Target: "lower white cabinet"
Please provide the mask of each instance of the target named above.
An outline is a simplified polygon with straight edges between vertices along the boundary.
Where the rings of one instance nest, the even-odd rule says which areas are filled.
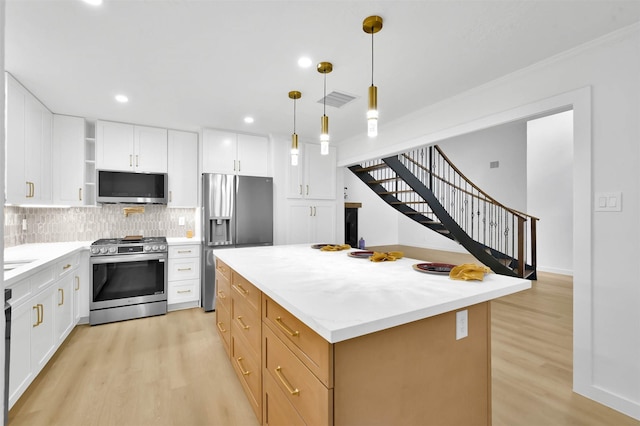
[[[318,201],[312,202],[289,203],[287,235],[287,244],[310,243],[323,243],[336,244],[336,210],[335,203]]]
[[[188,245],[169,245],[168,276],[168,292],[167,296],[168,310],[174,310],[199,306],[200,296],[200,246],[195,244]]]
[[[8,286],[12,291],[12,309],[9,387],[9,407],[13,406],[68,336],[77,323],[75,307],[78,303],[78,299],[74,292],[79,278],[85,270],[88,277],[88,254],[83,258],[80,252],[62,257],[56,264],[44,266],[28,277]]]

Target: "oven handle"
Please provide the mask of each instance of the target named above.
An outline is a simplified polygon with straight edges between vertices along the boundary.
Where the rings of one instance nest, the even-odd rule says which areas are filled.
[[[166,262],[167,258],[167,253],[143,253],[139,254],[116,255],[98,256],[94,256],[90,258],[90,263],[93,264],[119,263],[128,262],[144,261],[153,260],[158,260],[161,262]]]

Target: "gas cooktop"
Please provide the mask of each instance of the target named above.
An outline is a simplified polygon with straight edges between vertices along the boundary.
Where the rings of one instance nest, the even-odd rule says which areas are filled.
[[[166,237],[154,237],[128,236],[123,238],[100,239],[92,243],[90,251],[93,256],[130,254],[151,253],[166,253],[168,250]]]

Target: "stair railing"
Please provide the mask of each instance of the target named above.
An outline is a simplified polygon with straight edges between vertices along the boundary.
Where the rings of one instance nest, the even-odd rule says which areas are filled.
[[[532,271],[536,271],[536,223],[538,218],[505,206],[490,196],[467,178],[448,158],[437,145],[418,148],[398,155],[399,161],[417,177],[426,186],[430,189],[447,212],[466,233],[474,240],[485,246],[495,258],[503,260],[505,265],[522,277],[526,275],[527,263]]]

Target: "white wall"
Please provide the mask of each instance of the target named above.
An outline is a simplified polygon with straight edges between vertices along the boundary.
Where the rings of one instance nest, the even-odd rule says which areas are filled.
[[[0,188],[5,188],[5,142],[4,138],[5,132],[5,124],[4,120],[5,114],[5,93],[3,89],[0,95],[0,101],[2,114],[0,114]],[[4,37],[5,15],[5,0],[0,0],[0,70],[4,77]],[[0,408],[1,412],[0,417],[0,424],[4,424],[4,369],[5,359],[4,350],[0,350],[0,371],[0,383],[2,383],[0,393]],[[0,229],[0,263],[4,264],[4,230],[2,226]],[[3,291],[2,298],[4,298],[4,289],[3,276],[0,276],[0,287]],[[5,337],[5,328],[3,325],[0,335],[3,342]],[[4,224],[4,213],[0,211],[0,218]]]
[[[573,179],[572,175],[573,163],[573,110],[560,113],[527,122],[527,213],[540,218],[537,227],[537,250],[539,270],[569,275],[573,274]]]
[[[344,166],[368,159],[379,158],[394,153],[547,111],[572,107],[574,112],[574,205],[574,390],[640,420],[640,287],[637,282],[640,266],[640,227],[638,197],[640,186],[640,170],[637,166],[640,159],[640,95],[640,23],[627,28],[578,48],[426,108],[393,123],[380,123],[378,139],[370,141],[364,136],[342,141],[338,164]],[[617,214],[593,212],[593,193],[620,190],[623,194],[623,211]]]

